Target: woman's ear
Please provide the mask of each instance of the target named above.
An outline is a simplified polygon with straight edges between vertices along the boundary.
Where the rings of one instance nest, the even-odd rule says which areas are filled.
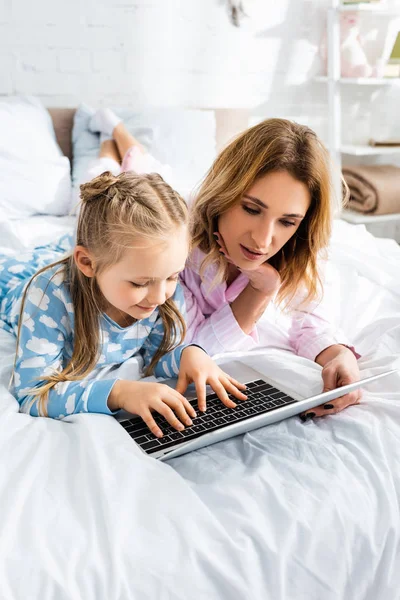
[[[92,279],[95,275],[95,265],[92,256],[88,250],[84,246],[76,245],[74,251],[73,255],[77,268],[86,276]]]

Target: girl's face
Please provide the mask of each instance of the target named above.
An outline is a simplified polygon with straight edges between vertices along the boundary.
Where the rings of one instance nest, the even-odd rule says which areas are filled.
[[[270,173],[256,180],[254,184],[249,188],[237,204],[219,217],[218,228],[230,257],[237,267],[248,270],[255,269],[276,254],[296,232],[309,207],[311,200],[309,190],[305,184],[295,179],[288,173],[284,171]]]
[[[126,250],[121,260],[103,271],[97,277],[97,282],[101,291],[109,305],[105,312],[120,325],[125,326],[134,319],[140,320],[149,317],[156,308],[174,295],[179,275],[184,268],[189,248],[188,232],[186,226],[175,230],[168,241],[157,244],[152,244],[147,240],[143,240],[143,246],[138,242],[137,247]]]

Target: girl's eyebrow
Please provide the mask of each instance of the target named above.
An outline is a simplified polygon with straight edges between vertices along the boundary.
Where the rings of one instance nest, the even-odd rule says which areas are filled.
[[[140,276],[133,278],[136,280],[143,280],[153,282],[159,280],[159,278],[150,277],[146,276]],[[180,274],[184,269],[184,266],[183,268],[176,272],[170,275],[169,278],[174,277]]]
[[[244,197],[252,201],[256,204],[263,208],[267,209],[270,208],[259,199],[253,196],[244,193]],[[304,219],[304,215],[293,213],[289,214],[285,214],[281,216],[287,217],[298,218]]]

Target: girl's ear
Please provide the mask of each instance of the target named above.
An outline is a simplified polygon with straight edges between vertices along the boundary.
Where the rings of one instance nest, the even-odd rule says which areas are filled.
[[[89,251],[83,246],[77,245],[74,250],[73,256],[77,267],[84,275],[90,278],[95,277],[95,268],[94,261]]]

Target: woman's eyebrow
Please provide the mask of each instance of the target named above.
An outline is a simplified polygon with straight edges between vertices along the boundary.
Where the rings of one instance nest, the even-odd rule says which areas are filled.
[[[244,193],[244,197],[252,201],[263,208],[268,209],[268,206],[265,204],[259,199],[253,196]],[[304,218],[304,215],[293,213],[289,214],[285,214],[281,216],[287,217],[298,218]]]

